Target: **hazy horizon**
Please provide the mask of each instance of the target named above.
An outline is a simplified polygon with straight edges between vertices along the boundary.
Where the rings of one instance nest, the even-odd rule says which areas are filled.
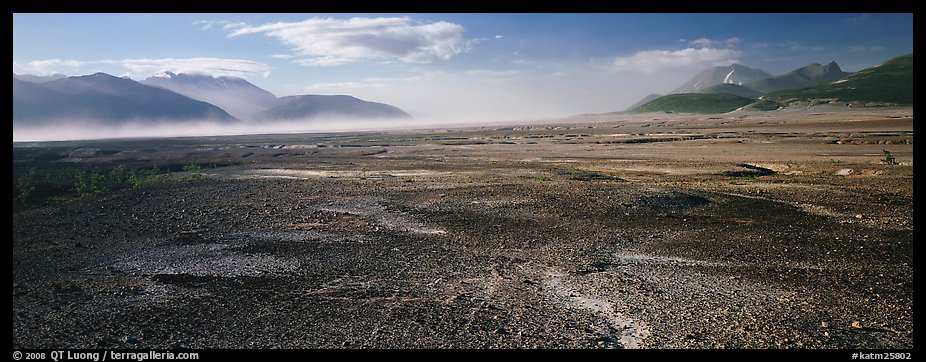
[[[61,120],[35,125],[13,128],[13,143],[30,142],[71,141],[106,139],[137,139],[183,137],[225,136],[316,133],[370,132],[416,130],[433,130],[510,125],[534,125],[552,121],[554,118],[485,120],[449,119],[445,118],[429,119],[411,119],[399,120],[386,118],[380,119],[361,119],[338,116],[324,116],[316,118],[267,122],[220,122],[212,120],[133,120],[118,124],[107,124],[90,120]]]

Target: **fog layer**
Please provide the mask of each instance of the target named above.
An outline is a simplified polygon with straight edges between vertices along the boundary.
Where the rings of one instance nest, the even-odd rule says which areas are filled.
[[[261,134],[346,132],[458,127],[467,126],[512,123],[516,121],[457,118],[431,119],[355,119],[333,116],[323,116],[310,119],[266,122],[267,123],[248,122],[222,123],[210,120],[196,121],[133,121],[115,125],[85,120],[60,120],[40,125],[31,125],[13,124],[13,142],[37,141],[89,140],[94,139],[199,136],[211,136]]]

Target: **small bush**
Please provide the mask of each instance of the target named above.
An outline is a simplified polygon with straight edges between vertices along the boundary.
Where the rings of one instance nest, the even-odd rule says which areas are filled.
[[[97,169],[89,172],[78,171],[75,176],[74,192],[80,195],[85,195],[103,192],[107,190],[106,181],[106,176]]]
[[[193,163],[189,163],[191,164],[184,165],[182,168],[183,171],[191,172],[191,178],[195,180],[196,179],[200,179],[202,176],[201,170],[201,166],[197,164]]]
[[[160,175],[160,170],[156,165],[152,169],[144,170],[133,170],[129,172],[128,180],[132,187],[136,189],[153,185],[161,184],[170,182],[172,180],[167,176]]]
[[[108,175],[108,182],[112,185],[121,185],[127,182],[128,178],[128,173],[124,165],[119,165],[110,171]]]
[[[889,151],[885,150],[883,150],[884,154],[884,156],[882,160],[882,163],[889,165],[897,165],[897,163],[895,157]]]

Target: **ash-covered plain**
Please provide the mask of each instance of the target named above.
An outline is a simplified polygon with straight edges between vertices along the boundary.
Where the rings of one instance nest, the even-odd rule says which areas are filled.
[[[645,115],[621,121],[600,117],[533,125],[421,131],[114,140],[13,144],[13,348],[913,348],[913,120],[911,108],[859,111],[737,113],[719,116]]]

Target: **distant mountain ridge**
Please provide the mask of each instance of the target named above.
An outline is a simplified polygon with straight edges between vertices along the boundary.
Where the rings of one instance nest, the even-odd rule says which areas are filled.
[[[37,124],[59,120],[76,120],[93,121],[106,124],[116,124],[130,121],[209,120],[228,122],[247,121],[305,120],[324,116],[339,118],[411,118],[407,113],[391,105],[361,100],[351,96],[304,95],[279,98],[241,78],[165,72],[162,76],[150,77],[141,82],[102,73],[84,76],[67,77],[50,80],[46,77],[13,74],[14,125]]]
[[[299,95],[279,98],[280,104],[261,112],[255,116],[255,120],[292,120],[310,118],[321,116],[339,116],[355,118],[412,118],[407,113],[396,107],[387,104],[365,101],[348,95]]]
[[[142,83],[163,87],[196,99],[215,104],[240,119],[249,121],[292,120],[302,120],[324,116],[330,116],[352,118],[411,118],[407,113],[391,105],[361,100],[351,96],[325,95],[303,95],[282,97],[278,98],[271,93],[252,84],[242,78],[230,77],[214,77],[209,75],[189,74],[165,72],[163,76],[149,77]]]
[[[672,94],[660,97],[628,110],[632,113],[657,112],[725,113],[743,107],[750,110],[766,111],[795,106],[806,107],[826,104],[864,106],[909,105],[913,104],[913,55],[909,54],[891,59],[880,64],[855,73],[844,72],[835,61],[825,65],[814,63],[794,70],[783,75],[764,79],[742,85],[725,83],[709,87],[696,94],[688,93]]]
[[[718,66],[702,71],[673,91],[672,94],[685,93],[697,93],[707,88],[721,84],[735,84],[740,85],[771,77],[773,76],[762,70],[752,68],[739,64],[734,64],[727,66]]]
[[[842,102],[869,102],[908,105],[913,105],[913,54],[908,54],[891,59],[885,62],[849,75],[843,78],[811,87],[778,91],[767,94],[766,98],[785,103],[790,100],[831,99]]]
[[[70,77],[40,83],[29,82],[13,77],[13,123],[30,123],[34,124],[57,120],[89,120],[106,124],[116,124],[138,120],[171,121],[200,120],[210,120],[228,122],[237,120],[223,110],[206,102],[198,101],[165,89],[144,85],[129,79],[115,77],[104,73],[97,73],[90,75]]]
[[[50,81],[65,78],[68,76],[58,73],[54,74],[45,76],[39,76],[27,74],[23,74],[19,75],[14,73],[13,74],[14,79],[17,79],[29,82],[38,83],[44,83]]]
[[[216,77],[208,75],[165,72],[163,76],[157,76],[149,77],[139,83],[165,88],[188,97],[216,105],[235,117],[244,120],[250,119],[256,114],[280,103],[276,96],[269,92],[256,86],[244,79],[235,77]]]
[[[802,88],[833,81],[843,78],[851,74],[847,72],[843,72],[837,63],[834,61],[826,65],[822,65],[817,63],[813,63],[797,69],[783,75],[760,80],[746,84],[743,86],[761,93],[767,93],[780,90]]]

